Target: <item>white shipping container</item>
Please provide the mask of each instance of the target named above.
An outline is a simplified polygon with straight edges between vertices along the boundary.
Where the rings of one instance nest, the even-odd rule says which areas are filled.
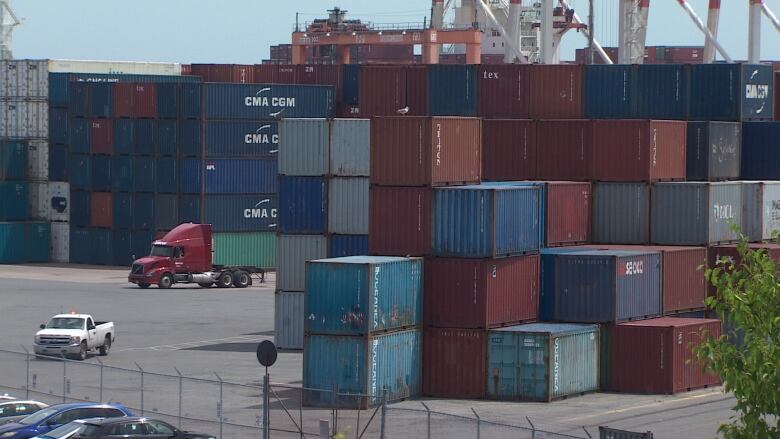
[[[773,232],[780,232],[780,181],[744,181],[742,185],[743,209],[743,232],[751,242],[773,240]]]
[[[32,181],[48,181],[49,171],[49,157],[48,142],[44,140],[32,140],[28,142],[27,167],[28,165],[27,173],[28,179]]]
[[[47,221],[49,217],[48,183],[44,182],[28,182],[28,214],[32,220],[38,220]]]
[[[282,175],[305,176],[322,176],[329,174],[329,158],[330,122],[326,119],[309,118],[305,119],[292,118],[282,120],[279,124],[279,132],[278,173]]]
[[[306,261],[327,258],[327,237],[320,235],[278,235],[277,244],[277,266],[276,277],[278,289],[288,291],[305,291],[305,269]]]
[[[337,176],[361,176],[368,177],[370,173],[370,119],[334,119],[331,126],[330,137],[330,174]]]
[[[45,101],[4,101],[0,103],[0,137],[28,139],[46,139],[48,136],[48,103]]]
[[[49,208],[49,219],[53,222],[69,222],[69,214],[70,194],[69,183],[65,182],[48,182],[48,195],[47,199]]]
[[[365,235],[369,233],[369,178],[353,177],[351,178],[333,178],[328,185],[329,196],[328,201],[328,233],[339,234]]]
[[[0,98],[7,99],[36,99],[45,100],[48,96],[48,60],[9,60],[0,62]]]
[[[52,262],[69,263],[69,249],[70,227],[69,223],[65,222],[56,222],[51,224],[51,249],[50,253]]]
[[[304,335],[304,301],[305,293],[301,292],[292,292],[278,291],[275,295],[275,316],[274,320],[275,332],[275,344],[279,349],[299,350],[303,349]]]
[[[48,60],[48,71],[52,73],[85,73],[108,74],[132,74],[155,75],[182,75],[182,69],[181,64],[177,63],[151,62],[117,61],[73,60]]]

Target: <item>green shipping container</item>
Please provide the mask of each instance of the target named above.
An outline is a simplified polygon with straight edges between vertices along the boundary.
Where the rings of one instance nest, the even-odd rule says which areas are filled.
[[[495,399],[549,402],[553,400],[598,390],[599,386],[599,325],[559,324],[536,323],[492,330],[488,331],[488,348],[487,397]]]
[[[50,223],[38,222],[27,223],[25,228],[26,250],[26,262],[48,262],[50,259],[50,240],[51,234]]]
[[[49,262],[50,240],[50,224],[41,222],[25,223],[0,223],[0,264],[10,264],[30,262]]]
[[[272,232],[258,232],[254,233],[213,233],[213,264],[218,265],[228,265],[251,266],[269,269],[276,267],[276,234]]]
[[[27,173],[27,145],[22,142],[0,142],[0,180],[24,180]]]

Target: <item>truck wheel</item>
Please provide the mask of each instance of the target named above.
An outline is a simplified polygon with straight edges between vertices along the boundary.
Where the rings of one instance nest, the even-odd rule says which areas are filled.
[[[77,359],[81,361],[85,360],[87,357],[87,346],[86,341],[85,341],[81,343],[79,352],[77,356]]]
[[[111,337],[110,335],[106,335],[104,343],[99,349],[99,355],[102,356],[107,356],[110,350],[111,346]]]
[[[244,271],[236,271],[234,275],[233,285],[237,288],[244,288],[248,287],[251,281],[250,275]]]
[[[139,283],[137,284],[141,289],[145,289],[149,287],[151,285],[147,283]]]
[[[213,284],[212,282],[205,283],[205,282],[203,283],[198,283],[199,286],[203,288],[211,288]]]
[[[166,289],[171,288],[171,287],[173,283],[173,277],[168,273],[164,273],[161,277],[159,281],[158,286],[160,289]]]
[[[218,278],[217,282],[217,286],[220,288],[229,288],[233,283],[233,276],[231,272],[226,271]]]

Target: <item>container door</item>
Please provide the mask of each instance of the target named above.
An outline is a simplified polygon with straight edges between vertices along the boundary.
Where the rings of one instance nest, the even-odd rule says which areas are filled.
[[[520,370],[519,396],[523,399],[534,400],[549,400],[548,383],[548,366],[549,362],[548,343],[548,338],[547,334],[523,334],[518,336],[518,348],[519,357],[517,363]]]
[[[497,331],[489,334],[488,359],[487,395],[492,398],[496,398],[503,399],[516,397],[518,380],[519,365],[517,361],[518,355],[518,350],[515,341],[515,334],[509,332]]]

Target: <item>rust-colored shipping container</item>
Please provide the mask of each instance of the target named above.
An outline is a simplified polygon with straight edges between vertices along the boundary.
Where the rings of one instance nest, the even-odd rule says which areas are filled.
[[[108,192],[92,192],[90,198],[90,226],[102,228],[111,228],[113,221],[113,200],[112,193]]]
[[[254,83],[254,78],[255,66],[251,65],[227,64],[191,64],[192,74],[201,77],[204,82],[235,83]]]
[[[665,317],[655,319],[625,323],[615,325],[612,331],[611,367],[609,380],[610,390],[631,393],[654,394],[672,394],[700,388],[719,385],[721,381],[717,375],[704,372],[702,364],[691,350],[691,344],[701,343],[699,332],[704,327],[712,337],[719,337],[722,331],[721,322],[715,319],[701,319]]]
[[[714,268],[719,259],[728,259],[736,265],[741,264],[741,260],[736,243],[729,245],[719,245],[709,247],[708,256],[708,264],[709,268]],[[751,243],[748,247],[752,250],[765,250],[774,261],[778,268],[780,268],[780,245],[773,243]],[[714,296],[717,289],[707,281],[708,295]]]
[[[113,86],[113,116],[121,118],[155,118],[157,115],[157,101],[156,84],[152,83],[115,83]]]
[[[407,116],[423,116],[427,114],[427,69],[423,66],[385,65],[383,66],[364,66],[360,69],[359,80],[359,106],[362,117],[385,116],[397,115],[398,110],[408,108]]]
[[[371,120],[371,183],[376,185],[397,186],[438,186],[454,184],[479,183],[481,174],[481,120],[477,118],[445,117],[378,117]]]
[[[432,189],[422,187],[388,187],[372,186],[369,193],[369,253],[375,255],[416,256],[424,256],[431,254],[432,240],[431,232],[432,222]]]
[[[299,70],[298,77],[299,84],[314,85],[326,85],[334,87],[334,95],[337,101],[341,102],[343,76],[342,74],[343,66],[336,64],[323,64],[319,65],[298,65]]]
[[[593,178],[598,181],[613,182],[647,182],[684,180],[686,175],[686,146],[687,124],[682,121],[626,120],[599,120],[593,122]]]
[[[537,179],[546,180],[585,181],[591,180],[593,147],[592,138],[592,122],[585,120],[542,120],[537,122],[536,130],[537,146]]]
[[[465,328],[493,328],[537,320],[539,307],[539,255],[494,259],[428,258],[425,263],[424,323],[434,327]]]
[[[90,153],[95,154],[103,154],[110,155],[113,151],[113,121],[106,119],[94,119],[90,121]]]
[[[531,120],[511,119],[488,119],[482,121],[482,181],[506,181],[535,179],[537,175],[537,161],[536,122]]]
[[[547,247],[581,244],[590,242],[591,236],[591,210],[592,188],[591,184],[587,182],[546,182],[545,241]]]
[[[532,66],[519,64],[499,64],[483,65],[477,67],[478,116],[485,118],[529,119],[529,95],[530,73]]]
[[[487,334],[485,330],[472,329],[426,328],[424,332],[423,349],[423,394],[427,396],[450,398],[483,398],[486,386],[486,364]]]
[[[582,79],[583,65],[544,65],[538,64],[532,66],[530,71],[529,98],[529,114],[531,119],[579,119],[583,118],[582,103]]]

